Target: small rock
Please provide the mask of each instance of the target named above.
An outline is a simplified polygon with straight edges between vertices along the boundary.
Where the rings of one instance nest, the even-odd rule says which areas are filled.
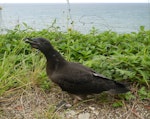
[[[69,104],[64,105],[68,108],[73,107],[71,106],[73,105]]]
[[[76,113],[76,112],[72,110],[71,110],[67,112],[67,115],[71,117],[77,114]]]
[[[93,111],[95,110],[95,107],[89,106],[89,109]]]
[[[98,110],[94,110],[93,112],[96,116],[100,113],[99,112]]]
[[[87,113],[82,113],[78,115],[78,119],[89,119],[90,117],[90,113],[89,113],[85,112]]]

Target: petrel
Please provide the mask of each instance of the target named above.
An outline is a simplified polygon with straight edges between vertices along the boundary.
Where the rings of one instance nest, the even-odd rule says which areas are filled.
[[[116,94],[129,92],[128,91],[130,90],[124,84],[110,79],[105,77],[91,69],[79,63],[74,62],[70,62],[64,59],[62,55],[51,45],[50,41],[44,38],[38,37],[40,38],[27,38],[26,37],[25,42],[30,44],[31,46],[32,47],[39,50],[45,55],[47,62],[46,67],[46,71],[49,78],[50,79],[62,89],[62,91],[65,91],[71,94],[77,95],[79,96],[81,95],[98,94],[104,91],[110,91]]]

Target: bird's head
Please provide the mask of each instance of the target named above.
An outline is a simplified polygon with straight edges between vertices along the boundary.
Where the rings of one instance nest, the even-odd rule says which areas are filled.
[[[36,49],[39,49],[42,53],[43,51],[43,53],[52,48],[53,48],[50,43],[49,41],[44,38],[39,38],[41,37],[37,38],[25,38],[24,40],[25,42],[30,44],[31,46],[32,47]]]

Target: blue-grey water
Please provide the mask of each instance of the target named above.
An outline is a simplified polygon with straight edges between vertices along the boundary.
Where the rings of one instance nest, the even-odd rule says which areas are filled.
[[[150,28],[150,4],[148,3],[123,3],[103,4],[98,3],[96,4],[70,4],[70,6],[67,4],[0,4],[2,8],[2,10],[0,10],[0,25],[1,29],[12,29],[18,24],[26,23],[27,24],[33,28],[37,30],[43,29],[46,28],[51,27],[55,19],[56,19],[56,24],[55,22],[54,26],[59,26],[60,30],[64,31],[68,29],[66,28],[71,28],[82,32],[83,33],[88,33],[92,27],[95,27],[100,32],[102,32],[106,30],[110,30],[115,31],[120,33],[129,32],[136,32],[138,31],[140,26],[145,26],[145,28],[149,30]]]

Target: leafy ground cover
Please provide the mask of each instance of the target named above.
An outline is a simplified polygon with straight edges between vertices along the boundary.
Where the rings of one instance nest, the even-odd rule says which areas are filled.
[[[131,85],[131,92],[124,95],[120,95],[119,98],[120,100],[116,102],[113,102],[112,107],[119,107],[124,105],[123,100],[130,101],[136,99],[143,101],[150,99],[150,30],[146,30],[141,26],[138,33],[128,33],[120,34],[115,32],[109,31],[99,33],[93,28],[89,34],[83,34],[79,32],[70,30],[69,28],[68,32],[61,32],[56,29],[44,29],[40,31],[35,31],[28,27],[24,30],[21,30],[19,25],[14,29],[9,31],[5,34],[0,34],[0,98],[0,105],[4,102],[10,101],[14,95],[19,94],[23,94],[20,92],[25,92],[29,90],[33,90],[35,87],[40,89],[45,93],[52,93],[51,91],[55,86],[47,77],[45,71],[45,59],[43,55],[37,50],[33,49],[28,45],[24,43],[23,39],[27,37],[44,37],[50,40],[54,47],[69,61],[79,62],[93,69],[107,77],[108,77],[114,80],[126,82]],[[0,111],[0,115],[4,113],[2,108]],[[47,117],[48,112],[43,112]],[[101,101],[106,99],[101,97]],[[16,107],[20,109],[22,107]]]

